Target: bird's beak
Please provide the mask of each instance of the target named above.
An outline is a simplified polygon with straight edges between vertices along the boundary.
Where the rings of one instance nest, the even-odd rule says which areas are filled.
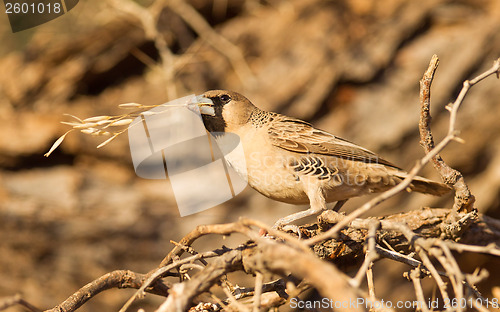
[[[215,116],[214,104],[212,100],[201,95],[196,97],[196,103],[198,106],[201,114],[204,115]]]

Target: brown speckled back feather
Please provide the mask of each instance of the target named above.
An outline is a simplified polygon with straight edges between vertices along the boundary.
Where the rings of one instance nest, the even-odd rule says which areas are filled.
[[[374,153],[355,144],[326,132],[315,128],[308,123],[300,120],[276,114],[273,119],[273,122],[269,124],[268,134],[272,144],[280,148],[297,153],[310,154],[316,154],[347,159],[355,161],[359,161],[383,164],[390,167],[400,169],[388,161],[384,160]]]

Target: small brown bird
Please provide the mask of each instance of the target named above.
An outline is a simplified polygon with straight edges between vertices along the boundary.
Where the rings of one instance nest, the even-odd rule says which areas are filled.
[[[309,209],[282,218],[276,222],[275,227],[280,227],[301,218],[318,213],[326,209],[326,203],[337,202],[335,210],[340,209],[347,199],[366,194],[385,191],[399,183],[407,176],[406,172],[370,151],[327,132],[315,128],[307,122],[275,113],[264,111],[255,106],[245,97],[235,92],[220,90],[210,90],[199,96],[199,107],[205,127],[210,132],[234,133],[238,135],[244,150],[246,168],[240,168],[242,162],[235,160],[229,160],[230,165],[238,172],[246,172],[249,185],[265,196],[278,201],[294,204],[311,204]],[[442,195],[451,190],[447,185],[420,177],[415,177],[408,190],[435,195]]]

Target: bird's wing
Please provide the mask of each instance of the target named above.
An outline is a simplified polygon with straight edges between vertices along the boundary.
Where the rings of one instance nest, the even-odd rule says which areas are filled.
[[[397,166],[381,158],[376,154],[368,150],[346,140],[337,137],[327,132],[315,128],[310,124],[301,120],[296,119],[283,116],[280,116],[272,121],[269,126],[268,133],[270,140],[273,145],[286,150],[298,153],[307,154],[317,154],[342,158],[357,161],[377,163],[399,169]]]

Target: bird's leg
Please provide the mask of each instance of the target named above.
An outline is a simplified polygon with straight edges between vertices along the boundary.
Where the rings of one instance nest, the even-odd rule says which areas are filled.
[[[273,228],[276,229],[289,224],[297,220],[313,215],[322,211],[322,209],[318,210],[316,209],[311,207],[309,209],[295,213],[279,219],[274,225]]]
[[[336,203],[332,210],[336,212],[338,212],[343,206],[347,201],[347,199],[343,200],[341,200]]]
[[[297,233],[300,239],[301,235],[297,225],[289,224],[295,221],[321,212],[326,209],[326,201],[323,192],[319,186],[314,187],[307,187],[307,194],[310,201],[310,208],[306,210],[295,213],[280,219],[274,224],[273,229],[277,229],[290,230]]]

